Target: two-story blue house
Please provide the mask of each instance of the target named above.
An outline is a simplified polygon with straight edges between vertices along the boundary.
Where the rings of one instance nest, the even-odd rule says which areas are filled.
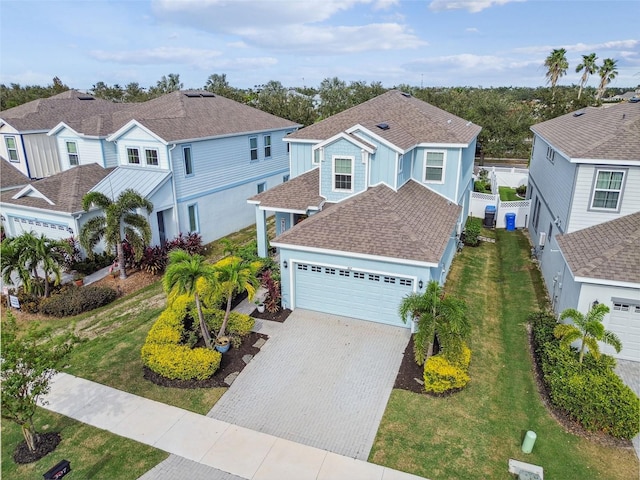
[[[567,308],[575,308],[585,314],[595,301],[609,305],[610,312],[604,319],[605,328],[618,334],[624,346],[618,356],[610,346],[602,345],[603,352],[625,359],[640,361],[640,103],[625,103],[604,108],[589,107],[533,126],[534,139],[527,192],[533,208],[529,223],[529,231],[553,308],[558,314]]]
[[[472,179],[475,146],[480,127],[400,91],[390,91],[373,99],[288,135],[284,141],[290,145],[290,181],[247,200],[255,206],[260,256],[266,255],[267,239],[265,223],[267,212],[275,212],[277,237],[270,243],[279,249],[282,280],[282,305],[292,309],[304,308],[394,325],[404,326],[398,314],[398,307],[403,297],[411,292],[419,292],[431,279],[443,283],[456,250],[458,237],[467,218]]]

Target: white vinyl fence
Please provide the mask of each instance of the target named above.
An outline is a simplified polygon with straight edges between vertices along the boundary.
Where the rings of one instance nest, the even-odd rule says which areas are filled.
[[[495,218],[496,224],[496,228],[506,228],[505,214],[510,213],[515,213],[516,217],[516,228],[526,228],[528,225],[531,201],[529,200],[515,201],[500,201],[499,195],[478,193],[479,192],[471,192],[470,210],[469,214],[479,218],[484,219],[485,215],[485,210],[488,205],[493,205],[496,209],[496,214]]]

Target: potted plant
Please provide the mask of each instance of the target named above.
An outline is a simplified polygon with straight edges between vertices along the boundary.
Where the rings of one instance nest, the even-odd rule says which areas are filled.
[[[221,353],[226,353],[229,349],[231,345],[230,337],[226,336],[220,336],[222,337],[219,337],[215,340],[214,349]]]
[[[76,286],[82,286],[84,282],[84,280],[83,280],[85,275],[80,273],[76,273],[74,276],[74,282]]]
[[[255,301],[256,307],[259,313],[264,313],[265,309],[265,305],[261,300],[257,300]]]

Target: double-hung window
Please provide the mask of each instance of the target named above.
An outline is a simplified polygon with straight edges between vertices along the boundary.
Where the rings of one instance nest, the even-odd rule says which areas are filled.
[[[79,165],[79,159],[77,145],[76,141],[66,141],[66,148],[70,167],[71,166],[75,166]]]
[[[185,176],[188,176],[193,174],[193,167],[191,151],[191,147],[187,146],[186,146],[184,147],[183,148],[183,156],[184,164]]]
[[[7,149],[7,154],[11,162],[19,162],[18,149],[17,151],[16,137],[12,136],[5,137],[5,141]]]
[[[334,191],[352,191],[353,187],[353,168],[354,158],[334,157],[333,161]]]
[[[139,150],[138,148],[134,148],[129,147],[127,150],[128,163],[131,164],[140,164],[140,159]]]
[[[258,141],[257,137],[251,137],[249,138],[250,150],[250,160],[253,161],[257,161],[258,159]]]
[[[157,166],[159,165],[158,156],[158,150],[154,149],[145,149],[145,152],[146,164],[150,166]]]
[[[264,157],[266,158],[270,158],[271,156],[271,135],[266,135],[263,137],[264,145]]]
[[[444,183],[445,156],[445,152],[439,151],[425,151],[424,174],[424,183]]]
[[[595,209],[618,210],[622,191],[625,171],[601,170],[597,170],[593,194],[591,207]]]
[[[555,150],[550,146],[548,146],[547,149],[546,154],[546,158],[550,163],[554,164],[555,160]]]

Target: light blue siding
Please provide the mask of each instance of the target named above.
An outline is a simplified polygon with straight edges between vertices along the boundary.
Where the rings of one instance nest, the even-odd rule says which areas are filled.
[[[381,143],[376,138],[359,131],[354,133],[354,135],[363,139],[368,143],[376,146],[376,150],[372,157],[369,168],[369,185],[374,185],[384,183],[395,189],[395,182],[397,153],[396,151]]]
[[[290,142],[290,162],[291,178],[294,178],[308,171],[317,166],[316,164],[312,164],[312,143],[302,143]]]
[[[434,191],[453,201],[457,202],[456,194],[456,190],[458,183],[458,177],[460,174],[460,163],[461,149],[457,148],[442,148],[436,147],[430,148],[418,147],[414,156],[412,174],[415,180],[426,185]],[[445,151],[445,160],[444,183],[424,183],[424,171],[425,151]]]
[[[276,236],[277,236],[290,229],[291,225],[292,214],[290,213],[276,212],[275,217]]]
[[[462,163],[460,171],[460,176],[458,194],[457,203],[461,205],[463,197],[467,196],[469,192],[473,190],[473,185],[472,185],[474,166],[475,157],[476,139],[466,148],[462,150]],[[466,220],[466,212],[464,217]]]
[[[101,142],[103,161],[103,165],[107,168],[115,167],[119,165],[118,158],[117,147],[115,143],[106,141],[107,140],[103,139],[99,141]]]
[[[321,163],[320,181],[321,185],[321,195],[327,198],[327,201],[334,202],[342,200],[365,190],[367,186],[366,179],[366,174],[367,166],[362,161],[362,156],[361,149],[352,143],[344,139],[340,139],[324,148],[324,157]],[[353,159],[352,166],[352,190],[348,192],[334,191],[333,159],[337,157]]]
[[[457,232],[453,231],[447,244],[445,251],[442,256],[439,266],[432,268],[431,277],[436,280],[440,283],[444,283],[447,276],[457,249],[457,240],[456,233]]]
[[[413,149],[402,156],[399,163],[402,165],[402,168],[398,170],[397,183],[397,187],[399,188],[409,180],[411,179],[412,167],[412,163],[415,152]]]

